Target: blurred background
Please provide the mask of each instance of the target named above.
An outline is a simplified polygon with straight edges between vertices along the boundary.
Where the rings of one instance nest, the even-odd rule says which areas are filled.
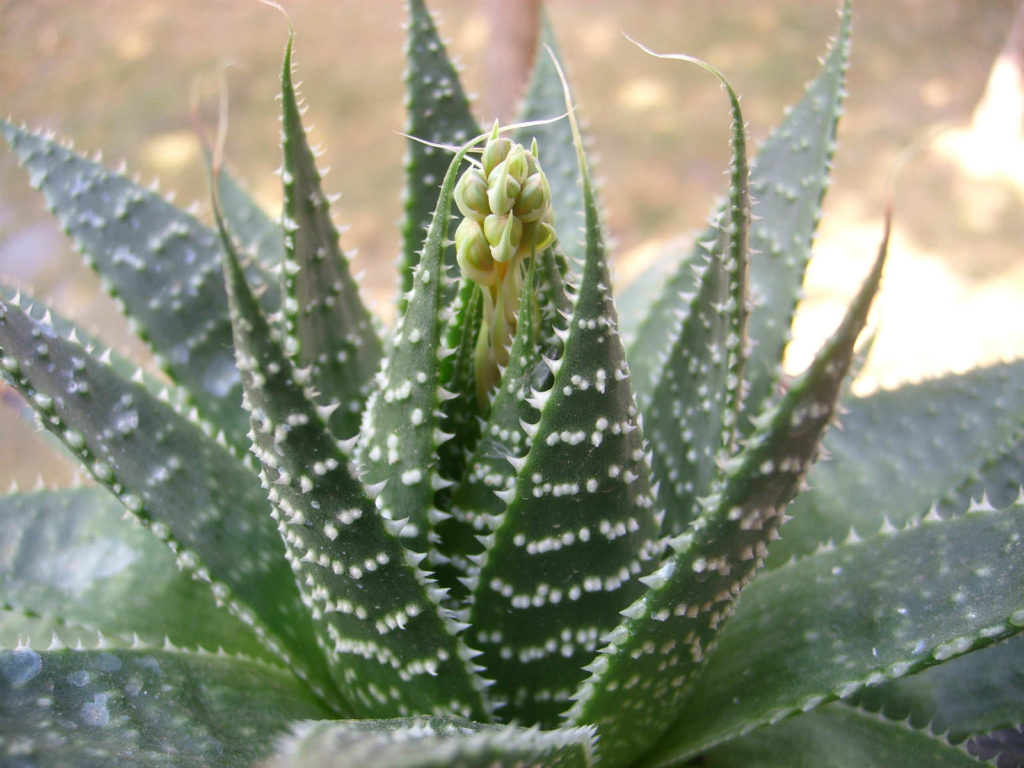
[[[1019,0],[856,0],[853,54],[834,174],[787,366],[798,372],[834,325],[878,247],[888,175],[909,146],[918,146],[897,175],[895,237],[876,319],[881,329],[857,386],[858,392],[1024,354],[1024,154],[1019,73],[1024,41],[1011,36]],[[728,104],[715,80],[695,67],[650,59],[625,40],[622,31],[656,50],[688,53],[706,59],[726,73],[740,94],[754,144],[765,137],[814,74],[837,21],[833,0],[550,0],[547,5],[590,139],[619,281],[628,281],[673,243],[684,249],[724,189],[728,152]],[[269,213],[279,207],[277,81],[287,26],[280,14],[252,0],[1,0],[0,5],[0,114],[51,131],[116,165],[122,160],[147,183],[155,178],[183,204],[198,200],[201,217],[209,219],[205,176],[190,117],[193,91],[200,93],[207,122],[213,124],[220,72],[225,70],[231,100],[227,159]],[[327,191],[342,194],[334,213],[367,294],[386,319],[395,282],[402,163],[403,3],[399,0],[284,2],[297,31],[295,56],[314,141],[323,144]],[[26,289],[138,358],[147,358],[93,275],[84,269],[10,155],[0,151],[0,280]],[[494,28],[495,6],[526,10],[527,0],[432,0],[451,53],[457,57],[483,123],[510,111],[510,99],[493,94],[510,86],[493,70],[493,35],[511,32],[507,19]],[[71,473],[22,419],[18,398],[0,385],[0,484],[33,485],[41,461],[48,481],[65,482]],[[992,70],[1010,40],[1009,68]]]

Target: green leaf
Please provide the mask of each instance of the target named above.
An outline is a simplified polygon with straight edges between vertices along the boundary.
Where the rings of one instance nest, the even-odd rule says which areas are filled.
[[[659,501],[666,513],[663,529],[669,535],[679,535],[698,513],[698,500],[712,492],[712,482],[717,474],[717,465],[735,452],[737,425],[743,394],[743,376],[747,355],[748,283],[750,208],[745,126],[737,95],[722,74],[715,68],[689,56],[652,54],[660,58],[674,59],[696,63],[719,79],[728,95],[732,119],[732,146],[730,195],[717,241],[691,264],[697,289],[680,312],[679,330],[659,368],[658,380],[649,396],[637,399],[645,416],[653,452],[652,471],[659,485]]]
[[[839,30],[824,60],[820,74],[808,87],[804,96],[760,149],[751,169],[750,188],[755,201],[750,240],[752,254],[750,278],[754,307],[750,317],[749,333],[753,348],[747,366],[748,392],[744,403],[748,415],[760,413],[768,402],[775,400],[783,353],[790,336],[790,329],[811,251],[812,242],[821,213],[821,204],[828,186],[838,122],[841,114],[850,49],[852,15],[851,0],[843,0]]]
[[[868,766],[942,766],[946,768],[978,768],[979,762],[962,749],[948,744],[940,737],[913,729],[904,724],[888,721],[842,707],[832,706],[757,730],[745,737],[729,742],[706,753],[700,760],[701,768],[747,768],[755,764],[759,768],[864,768]]]
[[[444,388],[453,395],[439,404],[441,430],[452,437],[438,445],[438,474],[446,478],[464,478],[468,459],[479,439],[484,417],[477,395],[475,363],[477,342],[483,319],[483,293],[477,284],[463,276],[447,328],[444,332],[445,346],[454,351],[442,361],[441,378]],[[450,486],[438,489],[434,501],[440,510],[451,512]],[[431,567],[443,565],[445,546],[441,545],[429,553]]]
[[[905,721],[912,727],[942,735],[952,743],[960,743],[970,736],[982,735],[1021,722],[1020,702],[1024,696],[1024,635],[1019,634],[1003,642],[961,656],[917,674],[865,689],[851,697],[850,703],[894,721]]]
[[[217,607],[209,588],[178,570],[173,553],[145,529],[124,520],[124,506],[103,488],[93,487],[62,491],[48,491],[0,496],[0,604],[4,607],[48,617],[64,624],[101,631],[106,637],[139,635],[146,643],[160,645],[166,637],[173,645],[212,650],[222,647],[229,652],[273,659],[257,641],[250,627]]]
[[[461,145],[482,132],[472,114],[456,70],[448,57],[443,43],[423,0],[407,0],[409,17],[406,55],[408,63],[406,76],[407,98],[407,135],[436,144]],[[402,297],[399,301],[399,315],[403,314],[407,299],[404,295],[413,289],[414,270],[420,258],[420,249],[438,200],[438,187],[448,170],[449,158],[443,150],[410,139],[407,144],[406,179],[400,272]],[[444,262],[445,273],[457,269],[454,250],[448,250]],[[450,282],[445,291],[444,302],[449,305],[454,299],[455,284]]]
[[[89,472],[119,498],[125,507],[177,552],[180,566],[209,584],[217,601],[253,628],[264,644],[294,669],[314,681],[327,678],[322,655],[316,648],[309,616],[305,613],[279,538],[269,514],[269,505],[256,477],[221,444],[138,382],[126,380],[109,364],[89,353],[75,338],[63,338],[46,318],[35,320],[14,303],[0,299],[0,362],[7,376],[36,411],[42,424],[62,441]]]
[[[237,407],[242,393],[230,349],[230,327],[215,233],[152,191],[141,187],[45,137],[0,120],[0,133],[13,149],[30,177],[88,262],[102,276],[106,289],[119,299],[139,334],[150,344],[162,368],[189,391],[202,415],[225,432],[231,445],[245,451],[245,414]],[[255,284],[266,280],[255,268],[250,275]]]
[[[439,607],[440,597],[418,565],[420,559],[406,550],[367,494],[346,454],[327,428],[324,409],[313,405],[310,388],[302,386],[248,286],[227,235],[224,231],[226,281],[231,306],[236,352],[245,394],[244,405],[251,414],[253,450],[261,465],[260,476],[269,494],[278,528],[332,673],[353,714],[367,717],[450,711],[477,717],[485,716],[480,691],[484,687],[471,670],[468,651],[455,637],[455,622]]]
[[[456,175],[471,145],[465,145],[449,163],[422,250],[413,272],[415,278],[405,298],[406,306],[393,335],[394,340],[377,379],[377,388],[370,397],[357,450],[365,484],[385,483],[376,501],[381,514],[394,521],[407,521],[401,532],[405,545],[414,552],[424,553],[439,541],[435,525],[448,515],[438,508],[435,492],[449,486],[455,479],[442,476],[439,458],[441,445],[454,437],[442,429],[445,419],[444,402],[453,398],[448,388],[452,368],[444,360],[457,351],[447,346],[449,321],[458,283],[450,274],[446,253],[450,251],[448,234]]]
[[[687,695],[687,690],[715,643],[720,627],[734,611],[735,599],[765,560],[768,542],[776,538],[788,504],[797,491],[818,450],[822,434],[832,418],[856,338],[862,328],[880,281],[888,238],[888,227],[875,265],[836,332],[803,375],[794,382],[779,405],[759,419],[759,426],[739,454],[727,464],[722,490],[707,499],[705,509],[685,533],[670,543],[676,553],[646,580],[651,589],[624,612],[625,621],[610,634],[570,714],[571,722],[598,724],[604,760],[627,762],[642,749],[633,736],[638,729],[657,734],[669,726]]]
[[[222,167],[215,175],[218,203],[226,224],[243,252],[255,256],[257,264],[266,272],[272,274],[279,270],[284,260],[284,244],[280,222],[269,217],[230,173]],[[280,280],[267,280],[263,289],[266,293],[261,299],[262,305],[268,313],[280,308]]]
[[[990,486],[1002,506],[1016,498],[1022,475],[1015,446],[1024,436],[1024,361],[986,368],[846,400],[841,430],[830,432],[824,444],[830,459],[817,465],[808,477],[810,489],[792,505],[793,523],[787,527],[785,537],[772,548],[772,563],[783,564],[789,557],[813,552],[821,543],[843,541],[853,528],[859,536],[871,536],[888,524],[898,527],[923,517],[931,506],[962,485],[961,489],[943,505],[944,510],[961,514],[972,494],[978,498]]]
[[[528,148],[532,139],[536,139],[545,174],[549,183],[555,218],[554,226],[559,244],[565,255],[565,262],[578,279],[585,255],[586,242],[580,235],[586,224],[579,166],[576,162],[572,130],[567,119],[517,130],[514,139]],[[558,117],[566,110],[561,81],[552,56],[560,60],[553,29],[546,13],[541,13],[540,42],[536,52],[532,74],[520,115],[520,122],[548,120]]]
[[[533,263],[524,285],[515,337],[509,352],[509,363],[503,371],[491,403],[487,420],[456,483],[451,490],[449,518],[437,526],[441,541],[436,552],[447,560],[440,583],[448,588],[455,604],[465,608],[469,594],[465,581],[480,570],[469,561],[485,552],[484,538],[492,533],[507,505],[500,497],[515,485],[516,472],[512,463],[524,456],[529,446],[529,437],[521,423],[536,423],[537,411],[526,402],[531,392],[531,376],[540,359],[534,309],[538,271]],[[470,389],[463,394],[468,402],[476,402],[475,385],[470,381]],[[480,289],[474,286],[474,295],[482,297]]]
[[[490,726],[450,717],[418,717],[398,720],[374,720],[303,723],[295,727],[293,736],[284,740],[274,759],[269,762],[267,768],[346,768],[350,766],[371,766],[378,768],[517,768],[521,766],[544,766],[548,768],[589,768],[595,764],[593,728],[579,728],[543,731],[506,726]]]
[[[507,490],[508,508],[494,532],[477,575],[470,617],[472,636],[467,642],[483,652],[479,660],[496,683],[489,690],[503,718],[550,725],[566,707],[603,635],[618,622],[618,613],[645,590],[639,578],[651,571],[660,552],[650,474],[617,323],[597,208],[574,118],[570,116],[583,186],[586,216],[586,255],[580,287],[568,328],[559,332],[565,348],[558,361],[545,361],[554,377],[550,388],[532,393],[529,404],[540,412],[539,423],[523,427],[532,434],[528,454],[514,463],[517,475],[514,488]]]
[[[750,389],[745,401],[747,414],[759,413],[772,394],[820,211],[820,202],[826,188],[849,53],[850,9],[846,2],[837,39],[831,47],[818,77],[811,83],[804,97],[762,146],[751,166],[750,187],[754,200],[750,233],[751,261],[749,278],[754,306],[749,319],[749,334],[754,346],[745,370]],[[678,269],[667,279],[638,281],[622,293],[620,309],[648,310],[627,353],[639,401],[649,396],[659,381],[661,364],[674,339],[678,312],[685,312],[686,300],[696,289],[691,267],[720,235],[717,225],[699,235],[692,255],[680,257]]]
[[[152,649],[36,650],[22,648],[0,651],[0,750],[8,756],[5,765],[89,768],[175,768],[182,765],[233,768],[249,766],[269,753],[277,736],[294,720],[329,716],[327,712],[293,676],[285,670],[250,660],[214,655]]]
[[[283,220],[285,255],[282,267],[285,290],[284,316],[290,343],[295,346],[289,352],[296,367],[309,369],[309,380],[317,393],[317,403],[337,407],[328,422],[336,435],[345,438],[356,436],[371,383],[380,363],[382,346],[339,244],[339,236],[330,216],[328,200],[321,187],[321,178],[303,128],[291,76],[292,38],[288,39],[282,71],[282,127],[284,206]]]
[[[1024,628],[1024,550],[1019,541],[1024,519],[1024,506],[1015,506],[1002,511],[978,512],[950,520],[936,520],[824,551],[763,574],[746,589],[734,619],[725,627],[713,656],[693,688],[682,711],[656,751],[656,763],[684,758],[754,727],[821,704],[833,698],[847,698],[866,686],[879,685],[1007,637]]]

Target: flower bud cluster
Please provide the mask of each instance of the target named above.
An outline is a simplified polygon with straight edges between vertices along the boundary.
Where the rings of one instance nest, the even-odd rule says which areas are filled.
[[[526,258],[550,245],[554,239],[551,193],[547,179],[539,164],[536,142],[528,149],[501,136],[496,122],[478,163],[466,171],[455,185],[454,199],[463,217],[455,233],[456,256],[462,272],[484,290],[483,321],[476,349],[478,392],[485,392],[497,379],[498,367],[507,364],[509,346],[515,331],[523,279],[521,266]]]
[[[455,239],[458,262],[466,275],[482,286],[491,286],[500,281],[511,265],[546,247],[554,238],[551,192],[546,178],[538,163],[535,143],[530,151],[506,138],[498,137],[496,129],[484,148],[480,166],[468,169],[456,185],[454,193],[455,201],[464,218],[456,230]]]

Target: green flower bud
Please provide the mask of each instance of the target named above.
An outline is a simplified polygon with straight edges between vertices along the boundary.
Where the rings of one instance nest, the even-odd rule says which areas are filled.
[[[495,261],[506,263],[510,261],[517,255],[522,238],[523,225],[515,216],[491,214],[484,220],[483,231],[487,241],[491,246],[491,255]]]
[[[527,158],[529,155],[521,145],[515,144],[510,150],[506,158],[503,162],[507,169],[509,176],[513,178],[521,185],[525,182],[531,171]]]
[[[466,276],[478,284],[485,286],[491,285],[497,280],[498,274],[492,257],[490,248],[480,224],[472,218],[464,218],[456,229],[455,236],[456,256],[460,267]]]
[[[477,168],[470,168],[460,178],[454,189],[454,199],[462,215],[481,221],[490,213],[487,195],[488,191],[487,182]]]
[[[522,186],[511,173],[507,160],[500,163],[492,172],[488,178],[488,190],[487,199],[492,213],[504,215],[511,211]]]
[[[487,141],[484,148],[481,160],[483,168],[483,173],[485,177],[489,177],[494,168],[506,158],[512,146],[512,142],[509,138],[500,137],[498,131],[498,123],[496,119],[494,124],[491,136]]]
[[[525,224],[541,218],[550,205],[550,193],[546,179],[542,173],[535,173],[527,178],[521,189],[513,209],[514,214]]]

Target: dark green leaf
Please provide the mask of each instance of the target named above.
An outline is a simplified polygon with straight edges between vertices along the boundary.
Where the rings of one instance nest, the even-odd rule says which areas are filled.
[[[376,502],[383,516],[393,520],[407,520],[401,534],[407,547],[423,554],[439,539],[434,526],[447,515],[437,507],[435,492],[449,485],[453,479],[440,475],[439,446],[454,436],[442,430],[445,416],[443,403],[451,397],[445,375],[451,376],[451,368],[444,359],[456,351],[446,346],[449,320],[458,282],[449,274],[446,253],[451,251],[448,236],[456,175],[469,147],[458,151],[447,168],[420,257],[413,270],[414,280],[405,298],[407,307],[399,319],[392,344],[367,407],[367,418],[357,446],[365,484],[385,483]]]
[[[287,671],[254,661],[225,656],[150,649],[46,650],[18,649],[0,651],[0,751],[3,764],[12,768],[179,768],[187,765],[214,768],[244,768],[270,753],[274,740],[293,720],[329,716],[306,688]]]
[[[646,580],[652,589],[624,612],[626,619],[608,638],[609,642],[596,661],[571,713],[572,722],[597,723],[602,735],[602,754],[609,760],[627,761],[641,750],[634,737],[635,731],[660,732],[669,726],[686,697],[687,689],[714,646],[720,628],[734,610],[735,599],[767,556],[767,543],[776,538],[787,507],[817,454],[823,432],[831,420],[856,341],[880,282],[888,238],[888,228],[874,267],[837,330],[809,368],[790,388],[777,408],[765,414],[740,454],[729,462],[721,490],[707,499],[705,509],[684,534],[671,542],[676,554]]]
[[[254,256],[260,267],[269,274],[274,274],[280,269],[284,259],[284,246],[280,222],[269,217],[230,173],[221,167],[216,174],[217,196],[220,209],[226,223],[243,253]],[[280,308],[280,281],[268,279],[264,284],[266,292],[260,302],[268,313]]]
[[[838,36],[823,64],[822,71],[802,99],[759,150],[750,170],[750,187],[754,200],[750,239],[751,252],[750,283],[754,304],[748,329],[754,345],[746,369],[751,388],[746,399],[746,411],[752,415],[762,410],[772,395],[820,211],[820,202],[826,188],[849,53],[850,9],[846,3]],[[638,281],[624,291],[620,304],[647,313],[627,353],[639,400],[649,395],[660,380],[660,367],[674,339],[678,313],[685,310],[686,300],[696,289],[690,265],[720,237],[717,225],[698,236],[693,255],[683,257],[677,270],[667,279]]]
[[[703,768],[857,768],[872,766],[941,766],[945,768],[978,768],[979,763],[962,749],[949,745],[940,737],[908,727],[904,724],[886,721],[861,712],[833,706],[754,731],[750,735],[725,744],[712,750],[701,758],[699,765]],[[655,763],[650,765],[673,765],[677,763]]]
[[[927,514],[930,505],[961,486],[943,505],[944,510],[957,514],[967,509],[971,495],[980,498],[990,485],[996,501],[1003,506],[1013,501],[1024,475],[1024,466],[1014,448],[1024,433],[1024,362],[999,365],[844,401],[846,412],[841,419],[842,429],[831,432],[824,443],[829,459],[816,466],[808,477],[809,488],[792,506],[793,523],[787,527],[785,537],[772,548],[772,561],[779,565],[791,556],[812,552],[822,543],[843,541],[853,528],[859,536],[871,536],[887,524],[900,527]]]
[[[895,721],[905,721],[912,727],[942,735],[953,743],[960,743],[969,736],[982,734],[1020,722],[1022,718],[1021,702],[1024,697],[1024,636],[1019,634],[1004,642],[975,651],[914,675],[862,690],[851,699],[851,703]]]
[[[480,691],[483,686],[471,669],[468,650],[455,637],[455,623],[439,606],[440,596],[402,544],[356,477],[349,458],[327,428],[324,411],[313,404],[309,389],[301,384],[249,288],[225,232],[225,272],[246,406],[251,415],[253,450],[261,465],[261,478],[269,493],[279,531],[322,646],[326,650],[330,669],[353,714],[369,717],[452,711],[475,717],[485,717]]]
[[[209,582],[218,601],[251,626],[268,648],[294,668],[316,680],[326,678],[322,655],[315,645],[310,618],[304,610],[263,492],[256,477],[225,447],[141,384],[124,379],[111,365],[93,356],[73,338],[63,338],[46,318],[35,320],[14,303],[0,299],[0,361],[8,377],[36,411],[43,425],[55,434],[97,480],[109,488],[129,510],[178,553],[179,563],[198,578]]]
[[[282,126],[284,206],[283,218],[285,257],[282,268],[285,290],[284,316],[291,344],[290,355],[296,366],[309,369],[309,380],[317,394],[317,403],[336,407],[328,422],[335,434],[345,439],[356,435],[371,383],[380,363],[382,346],[339,244],[339,236],[330,216],[328,200],[322,189],[320,175],[301,122],[300,112],[291,78],[292,42],[289,38],[282,70]]]
[[[745,590],[735,617],[726,625],[712,658],[695,684],[682,711],[656,751],[657,756],[679,758],[693,754],[760,723],[765,723],[906,675],[1017,633],[1024,625],[1024,550],[1019,539],[1024,522],[1024,505],[1001,511],[978,512],[950,520],[927,521],[914,527],[826,550],[761,575]]]
[[[458,76],[423,0],[408,0],[409,15],[407,49],[408,69],[406,75],[407,99],[407,134],[433,143],[459,146],[482,132],[473,116]],[[404,311],[406,300],[404,295],[413,289],[414,270],[420,258],[420,250],[438,200],[438,188],[447,171],[450,159],[444,151],[412,140],[407,142],[405,212],[402,227],[402,250],[400,272],[402,298],[399,302],[399,314]],[[444,261],[445,272],[456,269],[454,250],[449,250]],[[443,297],[449,305],[454,298],[455,283],[450,283]]]
[[[44,137],[0,120],[0,133],[14,150],[25,169],[88,262],[102,276],[107,290],[119,298],[126,313],[134,320],[141,335],[151,345],[162,367],[190,392],[202,415],[226,433],[232,446],[245,450],[246,415],[238,408],[242,391],[230,349],[230,327],[215,233],[152,192]],[[255,268],[250,277],[256,283],[265,279]]]
[[[550,186],[552,203],[555,213],[555,228],[560,246],[565,255],[565,262],[578,278],[585,256],[586,244],[580,233],[585,229],[584,201],[581,192],[581,178],[573,144],[573,133],[568,121],[564,119],[557,122],[520,129],[516,133],[516,140],[529,148],[532,138],[537,140],[540,159]],[[566,110],[561,80],[546,45],[558,59],[558,49],[550,22],[546,14],[541,14],[540,43],[536,52],[532,75],[520,116],[521,121],[542,121],[558,117]]]
[[[295,728],[295,735],[285,741],[267,768],[353,768],[357,766],[385,768],[519,768],[525,766],[543,766],[547,768],[589,768],[594,765],[594,731],[588,728],[579,728],[544,731],[506,726],[490,726],[450,717],[419,717],[399,720],[374,720],[303,723]]]
[[[167,637],[173,645],[212,650],[222,647],[229,652],[258,656],[267,655],[250,628],[217,606],[208,588],[177,568],[173,553],[149,532],[124,518],[124,506],[105,489],[95,487],[61,491],[48,491],[0,496],[0,606],[53,618],[61,624],[101,631],[106,637],[139,635],[147,643],[158,645]]]
[[[747,355],[748,283],[750,208],[745,126],[737,95],[722,74],[712,66],[687,56],[654,54],[660,58],[679,59],[697,64],[719,78],[728,95],[732,119],[732,151],[729,200],[718,229],[718,239],[709,250],[702,250],[692,264],[697,289],[680,310],[679,330],[658,370],[658,382],[651,393],[637,400],[649,426],[648,435],[653,448],[652,471],[659,484],[659,501],[666,513],[663,529],[668,535],[679,535],[698,513],[698,500],[710,494],[719,463],[735,453],[738,420],[744,388],[743,377]]]
[[[479,659],[495,683],[490,691],[503,718],[552,725],[568,704],[598,646],[598,639],[619,621],[619,612],[645,590],[639,578],[651,571],[660,552],[648,457],[645,452],[619,333],[597,210],[582,148],[572,118],[586,213],[586,257],[579,291],[568,328],[559,332],[565,347],[559,360],[547,362],[554,379],[549,388],[533,391],[529,404],[541,412],[539,422],[526,430],[533,433],[528,454],[516,463],[516,485],[507,491],[508,508],[495,530],[477,575],[470,619],[473,631],[468,643],[484,652]]]

